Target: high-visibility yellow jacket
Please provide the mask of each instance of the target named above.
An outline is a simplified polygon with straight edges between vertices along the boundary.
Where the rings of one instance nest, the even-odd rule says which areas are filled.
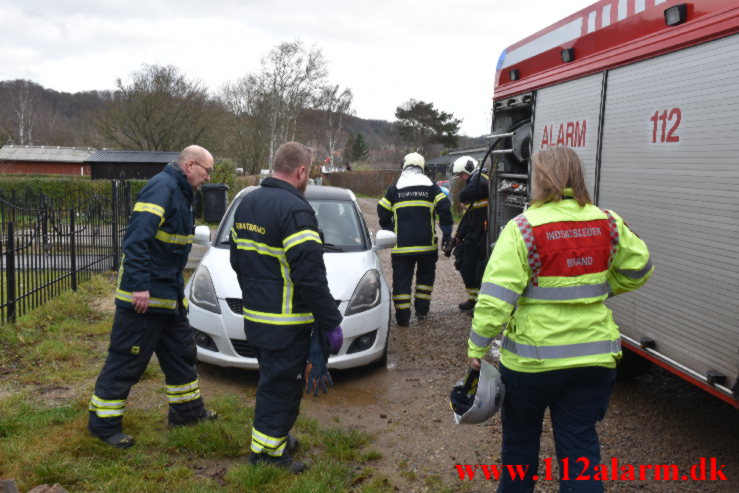
[[[634,290],[645,284],[653,271],[647,246],[623,221],[616,213],[600,209],[593,205],[579,206],[575,200],[567,199],[533,206],[506,225],[499,238],[486,268],[474,314],[468,346],[468,357],[480,358],[484,356],[496,336],[505,328],[501,350],[501,361],[507,368],[522,372],[537,372],[584,366],[601,366],[613,368],[621,356],[620,335],[609,308],[603,303],[607,297]]]

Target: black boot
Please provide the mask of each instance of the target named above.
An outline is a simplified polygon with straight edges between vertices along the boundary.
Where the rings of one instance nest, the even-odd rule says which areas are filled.
[[[473,311],[476,304],[476,300],[468,299],[467,301],[459,304],[458,306],[461,311]]]
[[[288,434],[286,447],[287,451],[292,453],[293,452],[297,449],[299,445],[299,441],[295,436]]]
[[[117,433],[113,435],[105,438],[97,435],[93,435],[95,436],[104,442],[116,448],[123,449],[129,448],[134,445],[135,441],[131,436],[124,433]]]
[[[199,417],[192,419],[184,419],[175,413],[170,413],[168,420],[168,426],[172,428],[180,426],[186,426],[203,422],[217,421],[218,415],[215,411],[204,409],[202,413]]]
[[[283,468],[290,471],[291,473],[296,474],[302,473],[306,468],[305,464],[301,462],[293,460],[289,452],[286,450],[282,456],[276,457],[271,456],[265,453],[258,453],[251,452],[249,458],[249,463],[253,465],[263,464],[272,465]]]
[[[401,310],[397,310],[395,314],[397,325],[406,327],[410,325],[410,318],[411,316],[410,309],[405,309]]]

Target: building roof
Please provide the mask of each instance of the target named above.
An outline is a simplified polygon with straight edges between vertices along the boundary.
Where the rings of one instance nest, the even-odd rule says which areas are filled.
[[[477,158],[482,158],[488,149],[488,146],[479,146],[477,147],[472,147],[453,150],[448,152],[448,155],[454,160],[461,156],[466,155]]]
[[[98,150],[88,157],[85,161],[89,163],[132,163],[155,164],[167,164],[177,160],[180,152],[160,151],[131,151],[109,150]]]
[[[87,161],[85,160],[97,150],[92,148],[50,146],[33,146],[5,145],[0,150],[0,161],[11,161],[58,162],[81,163]]]
[[[435,166],[446,165],[450,164],[453,160],[449,155],[443,155],[426,161],[426,166]]]

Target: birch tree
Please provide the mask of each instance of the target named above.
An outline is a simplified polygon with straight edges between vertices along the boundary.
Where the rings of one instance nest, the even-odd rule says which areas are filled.
[[[33,82],[26,80],[0,81],[0,105],[5,116],[5,122],[3,126],[3,131],[8,139],[20,145],[32,145],[34,124],[39,105],[39,95],[42,88]]]
[[[228,123],[225,127],[226,147],[228,154],[236,160],[237,166],[241,168],[248,174],[258,174],[262,166],[266,166],[269,161],[270,128],[266,100],[261,90],[258,78],[254,75],[248,75],[235,82],[224,86],[221,93],[221,101],[228,114]]]
[[[283,143],[294,139],[297,119],[302,109],[309,106],[325,82],[327,74],[327,64],[320,49],[314,48],[308,51],[300,40],[290,42],[283,42],[272,49],[261,61],[262,69],[261,73],[255,77],[255,82],[258,86],[264,98],[265,107],[268,117],[270,133],[269,144],[269,156],[270,170],[273,157],[277,147]]]
[[[323,123],[325,126],[325,144],[330,160],[330,164],[334,166],[334,155],[339,145],[339,141],[344,130],[343,120],[345,115],[350,114],[353,95],[350,89],[345,89],[339,93],[339,85],[327,85],[322,88],[319,96],[316,102],[316,109],[323,113]]]

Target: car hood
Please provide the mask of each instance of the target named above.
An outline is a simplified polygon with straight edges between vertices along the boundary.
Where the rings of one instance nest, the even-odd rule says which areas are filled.
[[[380,270],[379,260],[372,250],[358,252],[324,252],[324,259],[330,292],[335,300],[345,301],[350,299],[358,283],[366,272],[371,269]],[[230,264],[230,253],[229,249],[210,247],[204,256],[200,264],[208,268],[218,298],[241,298],[242,296],[236,275]]]

